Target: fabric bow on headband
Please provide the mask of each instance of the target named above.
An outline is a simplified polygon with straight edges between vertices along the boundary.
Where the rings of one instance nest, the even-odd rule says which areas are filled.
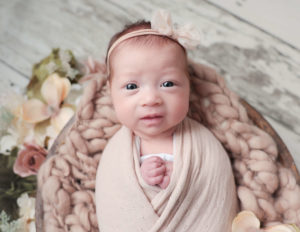
[[[162,34],[172,38],[173,39],[178,41],[181,45],[187,49],[191,49],[196,47],[196,46],[200,44],[200,40],[201,36],[200,34],[192,24],[188,24],[181,26],[173,25],[170,13],[164,10],[157,10],[153,15],[151,21],[151,29],[155,30]]]
[[[192,24],[187,24],[181,27],[175,25],[173,26],[170,14],[163,10],[157,10],[153,15],[151,22],[151,29],[142,29],[133,31],[125,34],[118,38],[111,46],[108,51],[107,56],[107,62],[106,66],[109,67],[109,58],[112,52],[119,44],[128,39],[139,36],[146,35],[151,35],[166,36],[177,41],[186,49],[191,49],[197,46],[200,42],[200,34],[195,28]],[[110,71],[108,67],[107,72],[108,77],[110,72]]]

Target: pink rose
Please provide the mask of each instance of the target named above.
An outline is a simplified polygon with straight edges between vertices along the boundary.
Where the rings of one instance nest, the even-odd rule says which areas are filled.
[[[37,174],[38,171],[41,165],[44,161],[45,160],[47,155],[47,151],[43,148],[35,144],[30,144],[24,143],[25,149],[20,150],[18,154],[17,158],[14,164],[13,170],[14,172],[22,177],[26,177],[28,176]]]

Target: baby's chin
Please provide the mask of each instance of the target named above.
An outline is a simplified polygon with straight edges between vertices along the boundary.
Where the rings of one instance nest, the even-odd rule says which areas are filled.
[[[173,126],[168,128],[148,128],[144,130],[132,130],[134,135],[138,136],[143,139],[151,139],[156,138],[156,139],[160,137],[164,138],[173,136],[174,133],[178,125]]]

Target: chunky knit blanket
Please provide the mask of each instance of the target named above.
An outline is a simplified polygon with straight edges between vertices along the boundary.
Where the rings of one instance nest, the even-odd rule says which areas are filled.
[[[264,224],[276,222],[295,223],[300,227],[300,188],[290,169],[284,168],[278,160],[278,150],[275,142],[268,134],[257,127],[249,120],[246,110],[240,102],[238,96],[229,90],[226,86],[223,78],[210,68],[190,62],[190,70],[192,91],[190,98],[190,108],[189,117],[204,124],[218,139],[223,145],[230,156],[234,173],[239,201],[239,210],[252,210]],[[95,201],[95,190],[96,170],[104,148],[108,140],[120,127],[115,115],[107,89],[105,75],[91,81],[86,88],[73,124],[64,137],[60,137],[58,146],[54,153],[42,166],[38,175],[38,184],[41,195],[43,231],[98,231]]]

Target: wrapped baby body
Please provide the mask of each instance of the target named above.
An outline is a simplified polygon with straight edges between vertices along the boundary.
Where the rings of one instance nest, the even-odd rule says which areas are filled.
[[[99,227],[101,232],[136,231],[171,231],[189,231],[218,232],[231,231],[231,224],[234,217],[237,213],[237,200],[234,179],[229,158],[219,141],[204,127],[194,120],[186,118],[177,128],[174,135],[174,154],[173,171],[169,185],[166,189],[148,185],[141,176],[140,163],[140,155],[136,146],[133,133],[124,126],[111,138],[104,151],[97,171],[96,184],[96,209]]]

